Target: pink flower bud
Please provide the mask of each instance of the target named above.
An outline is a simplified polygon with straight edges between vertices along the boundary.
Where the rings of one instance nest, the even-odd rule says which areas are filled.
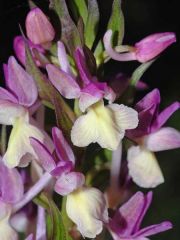
[[[24,65],[25,65],[25,45],[24,40],[22,36],[18,36],[14,38],[13,47],[16,55],[19,61]]]
[[[39,8],[33,8],[28,14],[26,20],[26,32],[29,39],[35,44],[43,44],[51,42],[54,39],[55,33],[53,26],[52,26],[47,17]]]
[[[17,36],[14,38],[13,45],[14,51],[16,55],[16,56],[20,62],[24,65],[25,65],[26,61],[25,45],[24,38],[21,36]],[[28,43],[30,49],[31,49],[33,57],[37,65],[38,66],[42,66],[41,63],[36,57],[33,51],[33,49],[36,49],[40,55],[41,53],[42,57],[45,53],[45,50],[41,45],[33,44],[30,40],[26,42]]]
[[[167,32],[163,33],[159,33],[153,34],[143,39],[139,42],[135,44],[136,50],[136,57],[139,62],[146,62],[156,57],[157,56],[164,50],[173,43],[176,42],[176,37],[174,33],[172,32]]]

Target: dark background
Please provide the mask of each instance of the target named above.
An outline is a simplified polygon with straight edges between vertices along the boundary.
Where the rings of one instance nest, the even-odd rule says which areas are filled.
[[[180,21],[179,0],[124,0],[122,5],[124,10],[126,31],[125,36],[124,43],[128,44],[132,44],[149,34],[157,32],[172,31],[176,33],[177,37],[177,43],[168,48],[143,76],[143,80],[148,83],[151,89],[158,87],[161,93],[162,101],[161,107],[164,107],[178,99],[180,91],[180,45],[179,41],[180,33]],[[151,238],[151,239],[176,240],[180,240],[180,153],[176,150],[158,153],[157,156],[165,177],[165,183],[154,190],[154,200],[149,212],[148,213],[144,224],[156,223],[167,219],[172,221],[174,225],[174,229],[170,231]],[[12,44],[14,36],[19,34],[19,28],[18,24],[24,25],[25,17],[28,11],[28,5],[26,0],[0,0],[0,80],[2,81],[3,77],[2,72],[2,63],[7,61],[8,57],[13,54]],[[138,64],[136,63],[124,63],[113,62],[109,63],[110,71],[114,73],[122,71],[130,74]],[[99,0],[100,7],[102,11],[101,30],[102,30],[106,23],[111,10],[111,0]],[[174,127],[179,128],[180,114],[176,113],[168,120],[168,125]],[[48,1],[44,0],[34,1],[45,10],[43,11],[47,11]]]

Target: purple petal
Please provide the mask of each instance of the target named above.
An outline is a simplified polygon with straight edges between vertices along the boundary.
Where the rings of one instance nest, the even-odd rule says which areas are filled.
[[[91,83],[85,87],[81,92],[81,95],[79,101],[79,107],[82,112],[83,112],[89,107],[103,98],[104,94],[103,90],[99,89],[96,84],[92,83]]]
[[[138,115],[139,123],[137,128],[136,129],[128,130],[125,135],[131,139],[135,139],[141,137],[150,133],[151,129],[152,122],[153,120],[154,114],[157,108],[156,104],[152,105],[148,108],[144,110],[140,111],[140,113]]]
[[[29,39],[35,44],[43,44],[49,42],[50,42],[54,39],[55,35],[55,31],[53,27],[47,17],[41,10],[40,8],[36,7],[37,8],[33,8],[28,14],[26,18],[26,23],[25,21],[26,29],[26,33]]]
[[[136,86],[137,89],[140,90],[144,90],[148,89],[148,85],[145,83],[141,81],[138,81],[137,85]]]
[[[20,62],[21,62],[24,66],[26,62],[26,58],[25,47],[24,38],[21,36],[17,36],[14,38],[13,45],[13,46],[16,56]]]
[[[160,224],[152,225],[148,227],[142,229],[132,236],[135,237],[143,237],[155,235],[155,234],[166,231],[172,228],[173,227],[171,222],[167,221],[161,223]]]
[[[9,89],[14,92],[17,96],[19,101],[19,104],[30,107],[36,100],[38,95],[37,88],[33,79],[23,68],[19,65],[14,57],[10,57],[8,63],[8,85]]]
[[[60,40],[58,43],[58,58],[61,68],[64,72],[69,74],[72,75],[71,67],[70,66],[67,55],[66,50],[64,45]]]
[[[72,76],[68,74],[51,64],[46,65],[46,69],[48,73],[49,79],[54,86],[61,94],[63,96],[68,99],[71,99],[78,98],[80,94],[80,88],[78,84],[77,84],[75,80]]]
[[[75,58],[79,73],[81,77],[82,82],[83,80],[84,86],[85,86],[90,83],[90,82],[92,78],[92,76],[91,76],[86,64],[86,59],[84,55],[83,50],[79,48],[77,48],[75,52]]]
[[[2,162],[2,160],[0,160],[0,196],[2,200],[8,203],[15,203],[19,201],[22,197],[24,192],[24,188],[23,183],[21,176],[18,171],[14,168],[15,169],[8,169]]]
[[[61,175],[69,173],[73,168],[73,165],[71,161],[62,161],[58,162],[58,164],[56,168],[55,168],[50,172],[52,176],[57,177],[59,178]]]
[[[63,196],[68,194],[72,192],[83,185],[85,181],[84,175],[82,173],[74,172],[70,172],[70,173],[62,175],[56,182],[54,189],[56,192]]]
[[[176,37],[174,33],[172,32],[167,32],[163,33],[158,33],[150,35],[143,39],[139,42],[135,44],[136,50],[136,56],[138,61],[143,63],[149,61],[157,56],[169,46],[173,43],[176,42]]]
[[[75,157],[73,152],[70,146],[63,135],[62,131],[56,127],[53,127],[52,129],[52,133],[54,144],[55,144],[56,152],[58,156],[61,161],[71,161],[73,164],[74,166],[75,162]]]
[[[169,106],[161,112],[157,118],[155,120],[152,126],[152,131],[156,131],[157,130],[166,123],[166,121],[170,118],[172,114],[180,108],[180,104],[179,102],[175,102]]]
[[[43,207],[39,206],[38,207],[37,223],[36,226],[37,226],[36,229],[36,240],[46,240],[46,218],[45,209]]]
[[[4,88],[0,87],[0,99],[3,100],[7,100],[14,103],[18,103],[18,100],[16,96],[9,91]]]
[[[152,124],[158,113],[158,111],[160,100],[160,94],[158,89],[155,89],[149,93],[135,105],[135,108],[138,112],[139,123],[137,128],[133,130],[127,131],[126,135],[130,138],[133,139],[138,138],[150,133]]]
[[[150,206],[150,205],[152,201],[153,194],[152,192],[148,192],[147,195],[144,196],[144,205],[143,210],[140,216],[139,217],[139,218],[136,223],[135,227],[133,231],[135,234],[140,228],[140,226],[147,211]]]
[[[115,60],[120,61],[128,61],[137,60],[135,51],[131,52],[123,53],[119,53],[117,52],[113,49],[111,44],[112,30],[108,30],[105,34],[103,40],[105,49],[109,57],[110,57]]]
[[[138,192],[133,196],[132,196],[130,200],[121,207],[118,210],[110,223],[110,229],[118,235],[121,236],[130,236],[137,227],[141,221],[141,214],[143,214],[145,209],[145,200],[144,195],[142,192]]]
[[[8,65],[7,64],[3,64],[3,72],[4,74],[6,87],[8,87]]]
[[[25,42],[24,37],[20,36],[16,36],[14,39],[13,46],[15,53],[19,61],[24,65],[25,65],[26,61],[25,44]],[[44,56],[45,51],[41,46],[37,44],[33,44],[30,40],[27,40],[28,45],[32,52],[33,57],[37,65],[37,66],[41,66],[42,64],[39,62],[34,53],[34,50],[36,50],[41,58],[45,57]]]
[[[125,75],[123,73],[119,73],[115,76],[111,78],[113,79],[108,80],[110,81],[108,82],[110,87],[112,88],[116,95],[116,98],[119,98],[124,92],[127,88],[129,84],[129,78]]]
[[[160,94],[158,89],[155,89],[153,90],[149,93],[142,99],[136,104],[135,108],[138,112],[148,109],[150,106],[155,105],[158,107],[160,103]]]
[[[144,138],[144,144],[146,148],[153,152],[160,151],[168,150],[178,148],[180,147],[180,132],[175,129],[168,127],[164,127],[166,128],[162,128],[156,132],[153,133]]]
[[[46,147],[46,146],[41,143],[41,142],[34,138],[30,138],[30,142],[38,158],[39,159],[37,159],[40,164],[47,172],[51,172],[56,166],[56,164],[51,154],[47,148]]]

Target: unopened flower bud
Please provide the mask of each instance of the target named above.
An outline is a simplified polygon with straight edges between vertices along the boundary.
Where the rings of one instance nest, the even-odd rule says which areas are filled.
[[[172,32],[167,32],[163,33],[159,33],[153,34],[143,39],[139,42],[135,44],[136,52],[136,57],[139,62],[146,62],[156,57],[157,56],[169,46],[173,43],[176,42],[176,37],[174,33]]]
[[[55,33],[53,26],[52,26],[47,17],[39,8],[33,8],[28,14],[26,20],[26,32],[29,39],[35,44],[43,44],[51,42],[54,39]]]
[[[25,42],[23,37],[21,36],[16,36],[14,39],[13,45],[14,51],[16,55],[16,56],[21,63],[25,66],[26,60],[26,59]],[[34,44],[29,40],[27,42],[32,54],[37,66],[42,66],[42,65],[38,58],[37,59],[34,53],[34,49],[37,50],[38,54],[42,56],[43,57],[45,53],[45,49],[40,45]]]
[[[25,45],[24,40],[22,36],[18,36],[14,38],[13,47],[16,55],[19,61],[24,65],[25,65],[25,60],[26,62],[25,57]]]

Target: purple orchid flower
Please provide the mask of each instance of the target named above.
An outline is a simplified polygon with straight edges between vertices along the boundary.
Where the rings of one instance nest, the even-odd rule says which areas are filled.
[[[169,118],[180,106],[179,102],[175,102],[159,113],[160,97],[159,89],[155,89],[148,94],[140,101],[136,104],[135,109],[137,110],[139,118],[139,124],[137,128],[127,132],[127,136],[138,144],[138,146],[132,146],[128,151],[128,162],[129,172],[134,181],[141,187],[155,187],[160,184],[164,182],[164,178],[160,168],[153,152],[156,152],[165,150],[174,149],[180,147],[180,132],[170,127],[163,127],[163,126]]]
[[[112,219],[110,219],[108,226],[108,228],[114,240],[145,240],[149,239],[147,237],[154,235],[158,233],[163,232],[172,228],[172,226],[171,222],[167,221],[147,227],[140,229],[140,226],[145,215],[152,201],[152,192],[150,192],[146,195],[145,195],[141,192],[137,192],[135,195],[130,198],[130,200],[118,209]]]
[[[24,38],[21,36],[16,36],[14,39],[13,46],[15,53],[19,61],[25,66],[26,62],[26,58],[25,45]],[[37,66],[42,66],[41,62],[36,57],[34,53],[34,50],[36,50],[41,57],[44,58],[45,50],[41,45],[34,44],[29,40],[27,40],[27,42],[32,53],[34,59]]]
[[[26,24],[25,22],[26,28],[26,32],[28,37],[31,41],[32,43],[37,44],[42,44],[47,46],[47,44],[51,43],[55,36],[55,31],[52,25],[45,14],[43,13],[41,9],[36,7],[37,8],[33,8],[28,14],[26,18]]]
[[[156,57],[162,52],[169,46],[173,43],[176,42],[176,37],[174,33],[172,32],[156,33],[149,36],[148,36],[137,43],[135,45],[129,52],[121,53],[116,52],[112,47],[111,42],[112,34],[113,34],[112,30],[108,30],[105,34],[103,39],[106,52],[113,59],[119,61],[129,61],[136,60],[142,63],[149,61]]]
[[[74,172],[75,162],[75,158],[73,153],[70,147],[65,139],[62,134],[61,130],[55,127],[54,127],[52,131],[53,139],[55,146],[56,154],[58,159],[58,163],[56,159],[41,142],[33,138],[29,139],[38,157],[39,162],[46,171],[52,175],[52,177],[56,178],[54,189],[56,192],[63,196],[67,195],[66,208],[67,214],[72,221],[77,224],[77,228],[84,237],[95,238],[97,234],[101,232],[103,228],[103,223],[107,223],[108,219],[108,213],[105,199],[103,194],[97,189],[84,186],[85,179],[83,174],[79,172]],[[80,204],[80,208],[76,206]]]
[[[57,89],[65,98],[70,99],[79,98],[79,106],[81,111],[84,112],[88,107],[104,98],[112,102],[115,100],[115,94],[111,88],[107,86],[107,83],[102,83],[98,82],[97,78],[92,76],[91,75],[85,63],[86,62],[84,54],[82,49],[78,48],[76,49],[75,56],[77,66],[81,80],[82,86],[79,85],[76,76],[75,77],[71,71],[71,68],[68,61],[64,46],[62,42],[58,42],[58,57],[61,67],[61,69],[49,63],[46,68],[48,73],[49,78],[52,83]]]
[[[34,152],[29,142],[29,136],[35,137],[42,141],[49,141],[50,145],[51,145],[49,137],[41,130],[37,127],[35,121],[29,116],[35,112],[40,104],[37,101],[38,93],[36,85],[33,78],[19,65],[14,57],[10,57],[7,65],[4,65],[4,68],[6,84],[7,89],[0,87],[0,124],[9,125],[13,125],[8,144],[7,150],[3,158],[4,163],[10,168],[20,165],[25,167],[29,162],[32,156],[36,157]]]
[[[38,156],[38,160],[41,166],[54,177],[58,179],[57,180],[55,184],[54,190],[61,195],[66,195],[83,185],[85,180],[83,174],[74,171],[75,161],[75,157],[72,151],[72,150],[64,137],[61,130],[56,127],[55,126],[52,130],[52,134],[55,147],[56,155],[57,153],[58,163],[57,161],[45,146],[41,142],[34,138],[30,138],[30,142],[35,151],[37,156]]]

